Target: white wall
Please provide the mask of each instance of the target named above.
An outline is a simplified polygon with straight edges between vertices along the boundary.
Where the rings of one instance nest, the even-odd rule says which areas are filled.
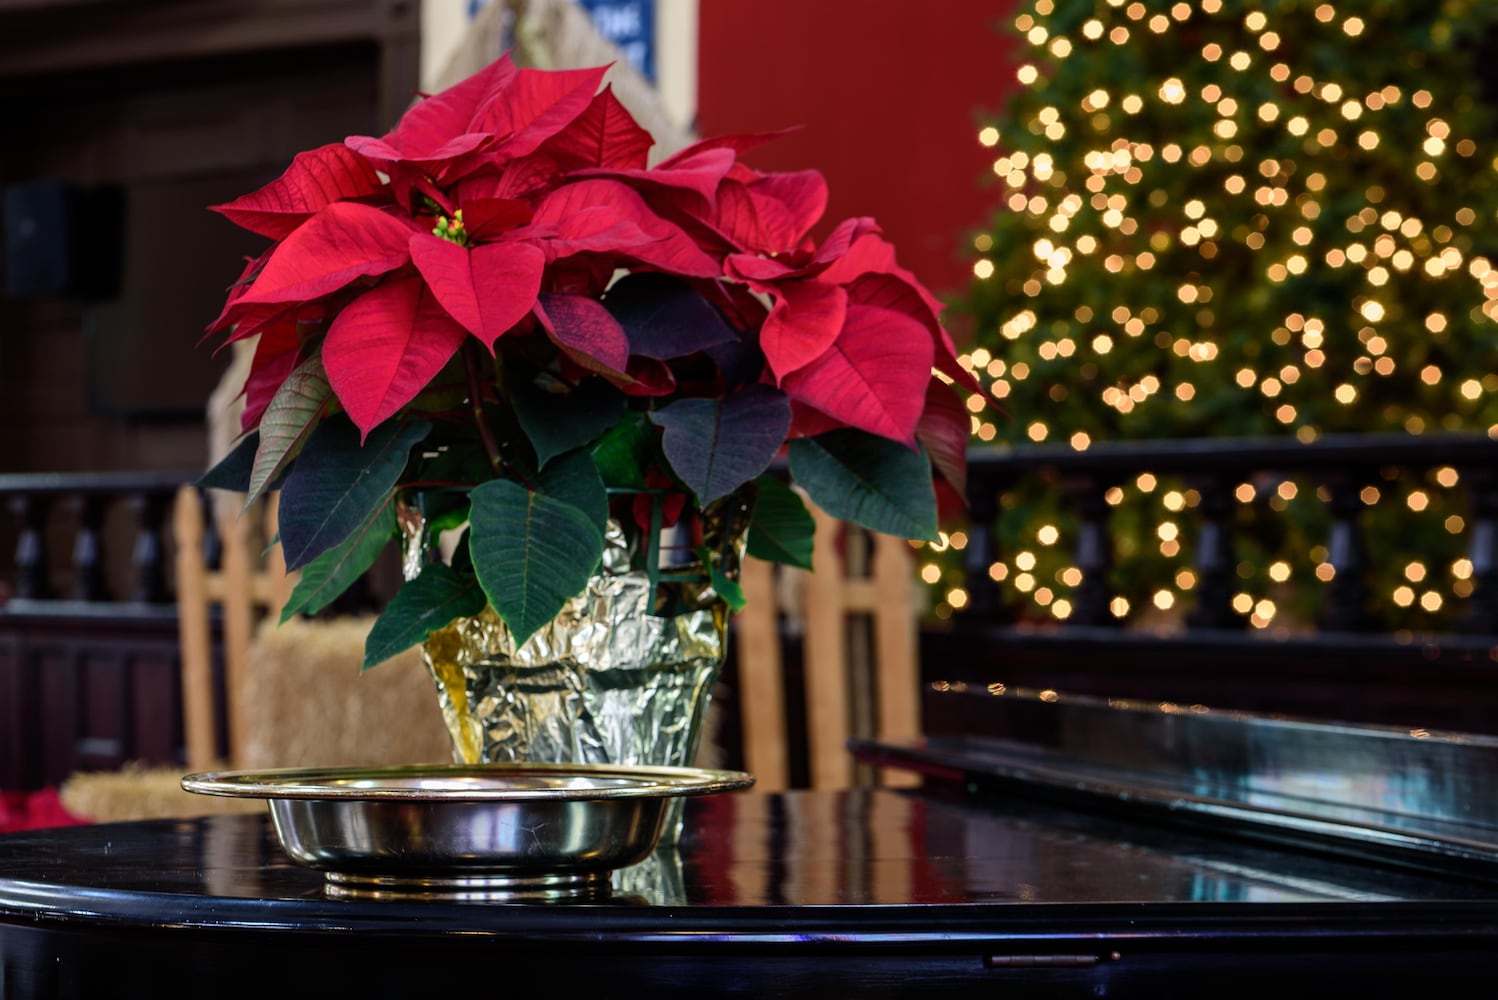
[[[657,87],[667,111],[675,123],[684,128],[694,128],[697,107],[698,13],[699,0],[656,0],[656,57]]]
[[[420,76],[423,91],[430,92],[435,89],[434,79],[444,68],[455,50],[467,27],[469,19],[470,0],[421,0],[421,57]]]

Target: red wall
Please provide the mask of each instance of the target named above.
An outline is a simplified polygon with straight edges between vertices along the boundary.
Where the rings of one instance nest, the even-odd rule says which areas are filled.
[[[996,111],[1014,80],[1014,43],[1002,30],[1015,9],[1015,0],[701,0],[698,131],[705,136],[803,127],[747,154],[746,161],[763,170],[820,169],[830,185],[829,207],[818,237],[847,216],[875,216],[897,248],[899,259],[941,297],[964,288],[971,274],[973,232],[985,224],[998,198],[990,165],[994,154],[976,141],[982,111]]]

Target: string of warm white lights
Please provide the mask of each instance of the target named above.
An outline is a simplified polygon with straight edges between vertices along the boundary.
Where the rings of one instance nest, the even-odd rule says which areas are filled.
[[[1083,450],[1097,440],[1279,434],[1310,442],[1326,432],[1484,429],[1498,437],[1498,246],[1498,148],[1493,99],[1477,90],[1476,46],[1498,23],[1498,4],[1476,0],[1401,5],[1372,0],[1097,0],[1093,4],[1033,0],[1013,20],[1023,54],[1002,113],[976,137],[993,152],[994,179],[1007,193],[1001,213],[974,240],[974,282],[957,311],[971,317],[977,335],[965,363],[985,378],[1014,418],[974,409],[973,432],[982,441],[1064,442]],[[1391,615],[1437,617],[1449,598],[1470,592],[1471,565],[1459,556],[1464,520],[1454,469],[1440,469],[1428,479],[1387,482],[1363,499],[1406,546],[1376,589]],[[1147,475],[1109,494],[1119,539],[1138,538],[1134,578],[1117,581],[1116,615],[1176,607],[1197,582],[1184,552],[1180,515],[1201,500],[1188,488]],[[1325,493],[1311,483],[1243,483],[1239,501],[1267,504],[1299,529],[1244,551],[1235,606],[1263,628],[1283,616],[1276,596],[1292,578],[1327,581],[1334,572],[1323,546]],[[1006,557],[990,574],[1035,614],[1065,619],[1079,571],[1068,562],[1066,517],[1042,495],[1017,493],[1005,499]],[[938,615],[966,602],[954,570],[937,552],[922,569],[925,580],[942,588]]]

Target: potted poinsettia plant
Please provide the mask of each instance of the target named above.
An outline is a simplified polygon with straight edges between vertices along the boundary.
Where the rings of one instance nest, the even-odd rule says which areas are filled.
[[[651,139],[602,82],[606,67],[568,72],[518,68],[507,56],[447,90],[418,100],[385,137],[356,136],[303,153],[270,185],[214,209],[272,244],[246,268],[208,332],[229,342],[258,336],[244,393],[243,440],[203,481],[256,495],[279,488],[279,537],[288,568],[301,573],[285,614],[316,613],[368,570],[388,545],[417,536],[419,551],[436,552],[439,533],[459,534],[449,558],[419,558],[369,634],[366,668],[488,608],[517,648],[546,626],[599,574],[608,538],[621,538],[654,584],[663,572],[659,538],[675,527],[717,598],[736,606],[735,550],[701,526],[729,510],[748,530],[727,533],[760,558],[808,567],[812,526],[803,495],[836,517],[910,539],[936,535],[939,489],[961,496],[970,421],[961,396],[979,387],[958,363],[934,297],[903,267],[871,218],[848,219],[813,241],[828,195],[818,172],[761,173],[740,158],[769,135],[707,139],[647,167]]]

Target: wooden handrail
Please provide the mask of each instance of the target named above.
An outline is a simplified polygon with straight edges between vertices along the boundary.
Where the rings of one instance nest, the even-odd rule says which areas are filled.
[[[83,603],[170,604],[174,598],[166,573],[165,514],[178,487],[195,476],[185,472],[144,472],[140,473],[43,473],[0,475],[0,499],[14,517],[13,565],[9,581],[13,590],[12,602],[74,601]],[[72,578],[71,586],[58,586],[59,570],[47,545],[53,522],[67,518],[74,522],[68,568]],[[126,508],[134,525],[129,538],[112,538],[104,527],[111,509]],[[129,558],[131,581],[128,593],[115,593],[108,583]]]
[[[1287,438],[1226,438],[1100,442],[1080,451],[1064,445],[982,446],[970,450],[968,473],[968,544],[964,557],[964,585],[970,601],[953,618],[1000,624],[1009,618],[987,569],[1001,557],[996,529],[1001,494],[1037,476],[1048,477],[1075,513],[1080,527],[1073,562],[1084,574],[1075,596],[1071,626],[1120,625],[1108,611],[1102,581],[1112,567],[1115,550],[1108,523],[1111,510],[1101,499],[1106,491],[1146,472],[1189,479],[1202,495],[1195,511],[1196,604],[1182,623],[1190,629],[1242,628],[1243,617],[1233,611],[1233,486],[1255,475],[1309,475],[1327,490],[1332,529],[1324,542],[1336,571],[1318,627],[1355,633],[1379,628],[1366,611],[1371,550],[1363,532],[1361,488],[1379,482],[1384,469],[1423,471],[1450,466],[1458,471],[1471,500],[1466,534],[1474,588],[1465,601],[1466,613],[1452,630],[1475,634],[1498,634],[1498,440],[1482,433],[1380,434],[1329,434],[1309,443]]]

